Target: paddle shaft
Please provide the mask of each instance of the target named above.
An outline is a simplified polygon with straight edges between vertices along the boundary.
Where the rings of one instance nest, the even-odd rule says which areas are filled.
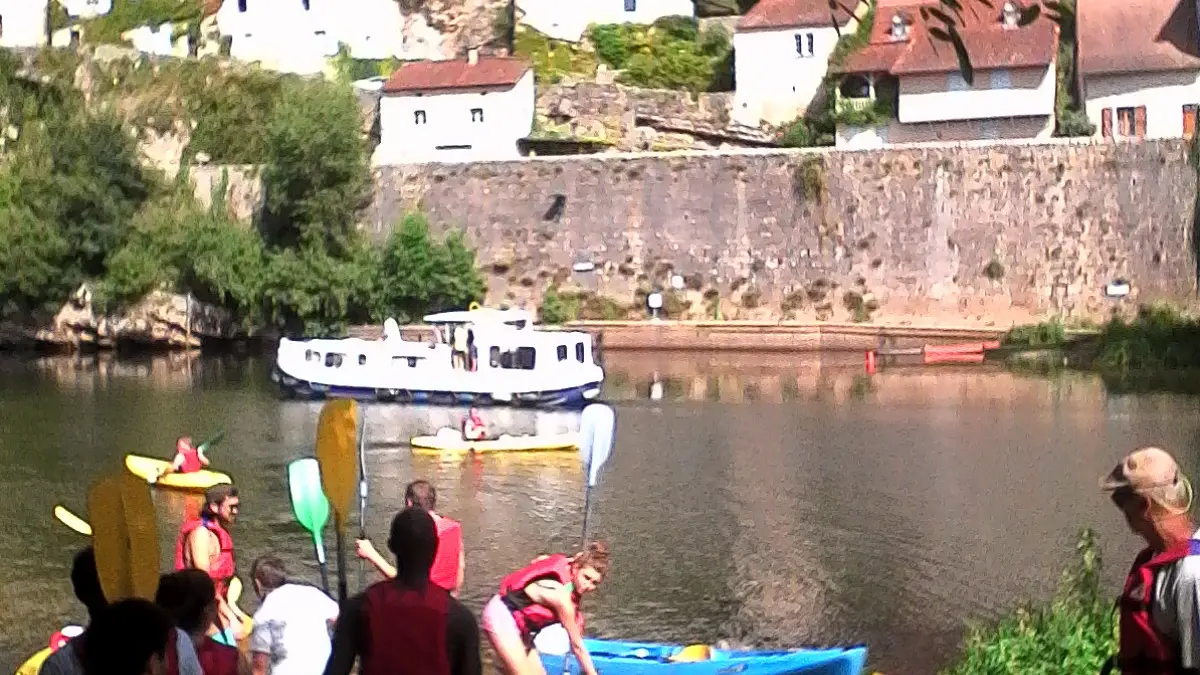
[[[344,603],[348,596],[345,551],[344,532],[344,525],[339,522],[336,531],[337,561],[338,563],[338,595],[339,603]]]
[[[329,592],[329,585],[327,564],[324,558],[322,547],[322,543],[319,532],[313,532],[313,539],[315,554],[318,561],[321,578],[322,587],[327,595]]]
[[[362,416],[362,429],[359,436],[359,507],[359,539],[366,539],[365,524],[366,519],[365,515],[367,505],[368,487],[366,474],[365,447],[366,423],[367,409],[364,405]],[[360,557],[358,561],[358,579],[360,592],[365,586],[365,560]]]
[[[581,536],[581,550],[585,550],[587,546],[587,535],[590,510],[591,486],[587,476],[591,474],[589,465],[585,479],[585,505]],[[572,654],[567,654],[564,659],[563,675],[568,675],[570,668],[570,664],[572,660]]]

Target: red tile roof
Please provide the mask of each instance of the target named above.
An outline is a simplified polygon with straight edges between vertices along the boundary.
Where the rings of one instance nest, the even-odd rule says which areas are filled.
[[[221,8],[223,0],[204,0],[202,10],[202,15],[205,17],[211,16],[217,13]]]
[[[738,20],[736,31],[783,29],[812,26],[830,26],[834,22],[828,0],[761,0]],[[838,21],[843,22],[847,18],[845,10],[841,8],[838,12]],[[848,5],[852,8],[857,4],[857,0],[848,0],[848,2],[838,2],[839,6]]]
[[[1197,27],[1196,7],[1191,0],[1078,0],[1076,33],[1078,46],[1078,67],[1082,74],[1115,74],[1126,73],[1200,70],[1200,31]]]
[[[879,2],[868,45],[847,56],[841,65],[833,68],[840,72],[886,72],[896,75],[949,73],[959,70],[959,64],[952,44],[931,37],[920,15],[920,7],[939,5],[936,0],[925,2],[900,2],[894,0]],[[1044,15],[1025,27],[1007,28],[1001,23],[999,6],[994,10],[975,2],[965,2],[959,31],[975,70],[1047,66],[1054,61],[1057,48],[1057,26]],[[890,36],[891,22],[898,13],[908,25],[908,40],[893,41]],[[933,25],[941,23],[931,18]]]
[[[382,87],[383,93],[417,92],[453,89],[507,89],[515,85],[530,69],[529,63],[517,58],[480,57],[474,66],[465,59],[415,62],[406,64],[397,69]]]

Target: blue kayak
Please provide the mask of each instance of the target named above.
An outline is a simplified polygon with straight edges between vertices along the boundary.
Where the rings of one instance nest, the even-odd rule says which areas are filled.
[[[789,675],[794,674],[815,675],[862,675],[867,655],[866,647],[782,650],[775,651],[729,650],[699,647],[702,660],[696,660],[696,646],[673,645],[590,639],[585,639],[585,644],[600,675]],[[564,655],[540,654],[548,675],[560,675],[563,671]],[[570,674],[580,674],[577,660],[568,652]]]

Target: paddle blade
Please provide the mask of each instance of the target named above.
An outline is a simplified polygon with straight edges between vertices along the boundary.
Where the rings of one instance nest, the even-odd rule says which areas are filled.
[[[239,578],[235,576],[230,581],[226,595],[228,603],[233,604],[237,603],[243,590],[243,585]]]
[[[93,532],[91,526],[85,521],[62,506],[60,505],[54,507],[54,514],[55,518],[74,531],[85,536],[92,536]]]
[[[323,407],[319,418],[315,453],[320,467],[321,485],[335,516],[335,523],[339,528],[344,525],[358,487],[358,462],[356,454],[357,418],[357,402],[347,399],[328,401]]]
[[[609,405],[596,403],[588,405],[583,411],[581,417],[580,444],[580,455],[587,474],[588,487],[594,487],[598,480],[600,472],[611,454],[615,431],[615,413]]]
[[[293,511],[298,522],[313,535],[319,537],[328,520],[330,509],[329,501],[322,490],[320,471],[317,459],[306,458],[293,461],[288,467],[289,489]]]
[[[92,515],[93,543],[98,571],[104,593],[110,603],[126,598],[137,597],[152,600],[158,584],[160,554],[156,518],[149,486],[141,479],[125,471],[102,479],[95,483],[88,493],[88,511]]]
[[[220,430],[210,439],[201,443],[197,449],[202,451],[206,450],[220,441],[225,437],[225,430]]]

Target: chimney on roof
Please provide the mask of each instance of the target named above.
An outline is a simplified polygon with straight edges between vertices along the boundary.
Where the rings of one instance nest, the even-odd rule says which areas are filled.
[[[467,54],[467,61],[469,65],[474,65],[478,64],[479,52],[477,48],[469,48]]]
[[[902,14],[898,12],[892,16],[889,33],[890,37],[893,41],[905,40],[907,37],[907,26]]]
[[[1015,3],[1010,0],[1004,3],[1002,11],[1002,23],[1005,28],[1014,28],[1018,27],[1020,13]]]

